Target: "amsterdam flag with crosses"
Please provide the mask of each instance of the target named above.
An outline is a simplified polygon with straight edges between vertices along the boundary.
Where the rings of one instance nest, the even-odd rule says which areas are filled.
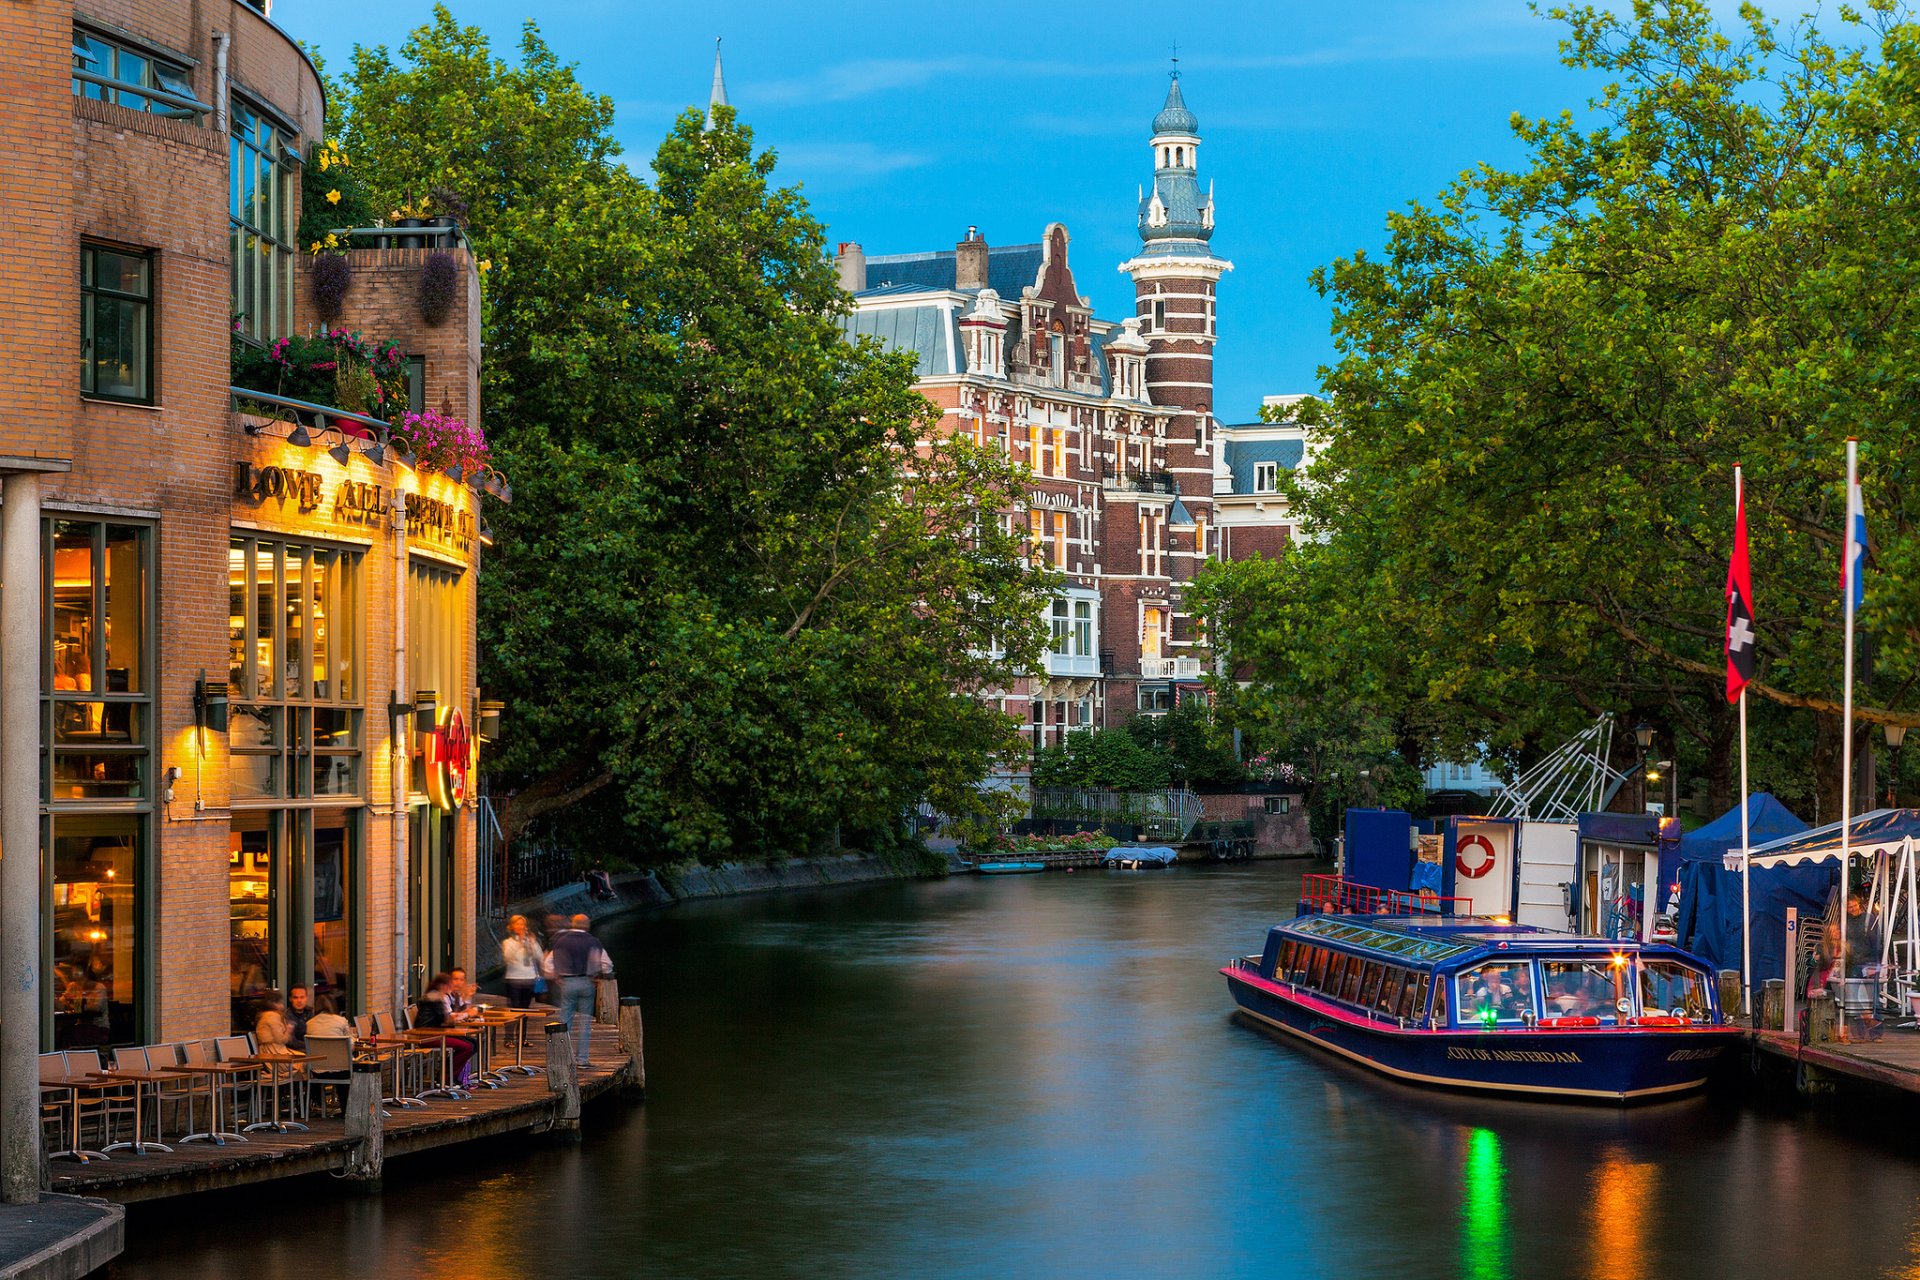
[[[1726,583],[1727,614],[1724,648],[1726,663],[1726,693],[1729,703],[1738,701],[1746,685],[1753,677],[1755,636],[1751,596],[1747,530],[1743,495],[1737,506],[1733,550]]]

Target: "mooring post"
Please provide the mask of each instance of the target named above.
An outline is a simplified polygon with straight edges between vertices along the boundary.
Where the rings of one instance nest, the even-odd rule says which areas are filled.
[[[581,1101],[575,1060],[568,1025],[558,1021],[547,1023],[546,1077],[550,1092],[558,1095],[556,1113],[551,1129],[555,1132],[578,1135],[580,1127]]]
[[[644,1036],[641,1003],[639,997],[623,997],[619,1005],[619,1032],[621,1049],[630,1060],[630,1069],[624,1091],[635,1096],[644,1096],[646,1085],[646,1074],[644,1060]]]
[[[1739,970],[1723,969],[1718,971],[1718,999],[1724,1020],[1730,1024],[1735,1024],[1737,1015],[1744,1005],[1742,975]],[[1757,1026],[1752,1017],[1758,1010],[1748,1010],[1749,1017],[1743,1020]]]
[[[377,1060],[358,1060],[353,1063],[343,1117],[346,1138],[353,1144],[348,1151],[343,1175],[349,1180],[375,1185],[381,1181],[383,1166],[382,1080],[381,1065]]]
[[[1835,1039],[1836,1013],[1835,1002],[1831,992],[1819,991],[1811,995],[1807,1000],[1808,1043],[1829,1043]]]
[[[1798,1031],[1797,1025],[1791,1028],[1786,1025],[1785,1006],[1786,982],[1779,978],[1769,978],[1763,983],[1761,1013],[1761,1029]]]
[[[617,977],[600,977],[595,980],[595,999],[594,1022],[601,1025],[615,1025],[618,1021],[618,1009],[621,1003]]]

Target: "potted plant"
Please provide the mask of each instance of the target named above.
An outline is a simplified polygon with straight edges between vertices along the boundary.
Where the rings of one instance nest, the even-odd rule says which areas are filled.
[[[428,225],[439,227],[465,227],[470,211],[469,203],[457,192],[450,188],[442,186],[433,189],[428,196],[434,213],[428,219]]]

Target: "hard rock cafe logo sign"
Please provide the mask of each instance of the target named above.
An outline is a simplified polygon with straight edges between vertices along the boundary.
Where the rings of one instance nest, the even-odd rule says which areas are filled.
[[[460,808],[466,799],[469,775],[473,760],[473,744],[463,715],[458,708],[443,706],[438,710],[435,729],[426,736],[423,749],[424,789],[430,803],[445,812]]]

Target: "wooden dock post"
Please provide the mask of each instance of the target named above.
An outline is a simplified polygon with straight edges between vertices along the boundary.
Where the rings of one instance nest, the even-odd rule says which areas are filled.
[[[1722,969],[1718,971],[1718,997],[1723,1018],[1727,1023],[1746,1022],[1751,1026],[1751,1019],[1743,1014],[1744,999],[1742,977],[1739,970]]]
[[[377,1059],[353,1062],[343,1115],[345,1135],[354,1145],[348,1150],[343,1174],[347,1179],[377,1190],[383,1174],[382,1073]]]
[[[629,1057],[631,1066],[624,1092],[643,1098],[646,1087],[646,1073],[644,1059],[644,1037],[641,1002],[638,997],[623,997],[619,1003],[619,1032],[621,1049]]]
[[[617,978],[609,977],[595,978],[595,1005],[593,1019],[597,1025],[616,1025],[619,1020],[618,1010],[621,1003]]]
[[[1820,990],[1809,997],[1807,1003],[1808,1043],[1830,1043],[1835,1039],[1836,1009],[1832,993]]]
[[[577,1136],[580,1130],[581,1098],[577,1071],[568,1025],[561,1022],[548,1022],[546,1026],[547,1039],[546,1078],[550,1092],[558,1095],[556,1114],[550,1131]]]
[[[1785,1027],[1785,1005],[1786,985],[1784,979],[1767,979],[1763,986],[1762,996],[1760,1028],[1767,1030],[1798,1030]]]

